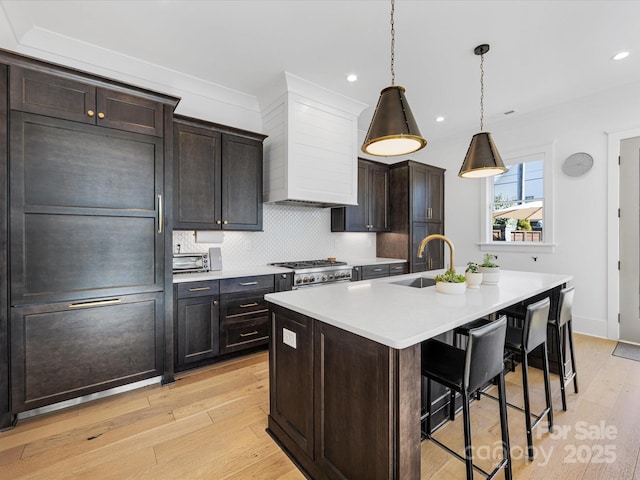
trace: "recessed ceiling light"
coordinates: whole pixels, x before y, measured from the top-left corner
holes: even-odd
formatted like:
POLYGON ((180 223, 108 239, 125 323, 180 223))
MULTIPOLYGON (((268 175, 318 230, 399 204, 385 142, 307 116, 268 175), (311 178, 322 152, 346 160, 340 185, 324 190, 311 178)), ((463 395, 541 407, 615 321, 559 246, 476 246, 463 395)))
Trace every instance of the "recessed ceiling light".
POLYGON ((445 119, 446 118, 442 116, 438 116, 436 119, 436 122, 443 122, 445 119))
POLYGON ((611 58, 613 58, 613 60, 620 60, 626 58, 629 54, 629 52, 626 51, 620 52, 611 58))
POLYGON ((353 82, 357 81, 358 77, 356 74, 351 74, 347 75, 347 81, 352 82, 353 82))

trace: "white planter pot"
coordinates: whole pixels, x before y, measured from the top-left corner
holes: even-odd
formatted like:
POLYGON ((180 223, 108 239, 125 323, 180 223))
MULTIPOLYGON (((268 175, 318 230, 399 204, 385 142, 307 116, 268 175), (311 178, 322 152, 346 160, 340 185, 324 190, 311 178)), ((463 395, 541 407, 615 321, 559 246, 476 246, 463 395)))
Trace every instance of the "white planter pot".
POLYGON ((500 267, 485 267, 479 266, 479 269, 483 276, 482 284, 498 284, 499 280, 500 267))
POLYGON ((466 289, 466 283, 464 282, 457 283, 443 282, 436 282, 436 291, 441 293, 448 294, 464 294, 466 289))
POLYGON ((470 272, 465 272, 466 281, 467 285, 467 288, 479 288, 479 287, 483 280, 483 273, 479 272, 478 273, 470 272))

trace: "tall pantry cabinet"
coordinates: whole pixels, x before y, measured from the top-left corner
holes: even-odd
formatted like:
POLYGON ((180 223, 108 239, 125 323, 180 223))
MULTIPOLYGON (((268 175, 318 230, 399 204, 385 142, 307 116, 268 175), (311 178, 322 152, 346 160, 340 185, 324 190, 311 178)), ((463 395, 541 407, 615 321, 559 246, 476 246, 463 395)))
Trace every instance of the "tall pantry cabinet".
POLYGON ((444 169, 409 160, 390 165, 390 233, 377 233, 376 253, 380 257, 407 258, 410 273, 428 270, 445 268, 443 241, 435 241, 427 244, 423 257, 417 258, 418 246, 423 238, 431 234, 444 234, 444 169))
MULTIPOLYGON (((3 405, 6 390, 10 390, 10 415, 162 375, 169 381, 173 375, 173 353, 164 347, 172 344, 173 327, 165 324, 172 310, 171 257, 170 205, 172 174, 172 114, 178 99, 0 51, 0 62, 7 64, 0 72, 10 102, 3 116, 3 150, 3 189, 9 188, 9 218, 2 223, 8 226, 8 233, 0 229, 1 240, 8 241, 8 265, 0 261, 2 283, 10 269, 8 306, 9 324, 3 319, 0 330, 0 342, 7 336, 10 349, 10 385, 0 385, 3 405)), ((1 358, 0 374, 9 360, 1 358)))

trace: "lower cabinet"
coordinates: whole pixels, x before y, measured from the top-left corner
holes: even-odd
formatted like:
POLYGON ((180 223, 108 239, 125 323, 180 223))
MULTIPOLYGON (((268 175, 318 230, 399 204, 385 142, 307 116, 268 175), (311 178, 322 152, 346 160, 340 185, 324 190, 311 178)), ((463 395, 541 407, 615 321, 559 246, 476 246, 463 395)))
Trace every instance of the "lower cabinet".
POLYGON ((240 351, 268 343, 270 334, 268 317, 269 307, 264 298, 264 294, 273 292, 275 287, 278 291, 291 289, 292 274, 266 275, 178 283, 173 286, 176 300, 174 309, 175 323, 175 368, 179 371, 210 363, 221 355, 240 351))
POLYGON ((148 293, 85 301, 11 307, 11 376, 12 412, 18 413, 130 383, 161 375, 163 371, 164 339, 164 313, 162 293, 148 293))
POLYGON ((353 267, 352 276, 352 281, 372 279, 379 278, 408 273, 408 266, 407 262, 397 262, 399 263, 385 264, 379 264, 359 266, 353 267))
POLYGON ((420 477, 420 399, 419 344, 403 350, 396 350, 276 305, 272 305, 271 321, 272 335, 269 359, 270 407, 268 429, 309 478, 320 479, 354 478, 373 479, 411 479, 420 477))
POLYGON ((177 289, 177 306, 176 357, 175 361, 177 369, 211 358, 219 354, 219 283, 216 279, 211 281, 193 282, 178 284, 177 289))

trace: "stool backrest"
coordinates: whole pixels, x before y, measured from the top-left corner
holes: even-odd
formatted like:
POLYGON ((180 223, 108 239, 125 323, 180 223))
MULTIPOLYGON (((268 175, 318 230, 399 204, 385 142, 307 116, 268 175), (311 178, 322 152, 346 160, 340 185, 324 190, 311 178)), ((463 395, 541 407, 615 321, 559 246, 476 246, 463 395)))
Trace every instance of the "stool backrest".
POLYGON ((503 356, 506 332, 506 316, 502 316, 497 320, 490 323, 484 326, 469 330, 469 338, 466 349, 464 384, 463 387, 468 391, 474 391, 498 375, 504 368, 503 356))
POLYGON ((574 297, 574 287, 568 287, 561 290, 559 300, 558 313, 557 323, 561 327, 565 324, 572 319, 572 309, 574 297))
POLYGON ((529 352, 546 341, 547 335, 547 328, 550 305, 550 301, 548 297, 540 301, 528 305, 523 327, 523 334, 522 345, 526 352, 529 352))

